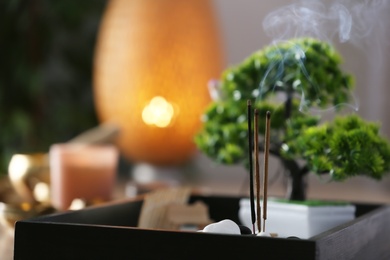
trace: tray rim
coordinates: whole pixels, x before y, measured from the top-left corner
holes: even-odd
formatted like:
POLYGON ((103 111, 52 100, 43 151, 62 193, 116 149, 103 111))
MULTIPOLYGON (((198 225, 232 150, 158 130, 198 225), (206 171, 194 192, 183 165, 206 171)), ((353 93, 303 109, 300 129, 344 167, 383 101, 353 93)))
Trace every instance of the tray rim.
MULTIPOLYGON (((359 233, 364 231, 369 227, 376 231, 371 234, 372 241, 383 241, 384 238, 390 241, 390 225, 387 223, 390 216, 390 205, 368 204, 361 204, 351 203, 358 205, 367 205, 373 208, 367 213, 365 213, 351 221, 322 233, 308 239, 274 238, 250 236, 231 235, 184 231, 142 229, 134 226, 112 225, 89 223, 76 223, 64 221, 64 218, 77 214, 92 214, 99 211, 117 207, 120 208, 126 205, 130 206, 137 205, 137 207, 142 206, 142 197, 134 199, 125 199, 91 207, 77 211, 62 212, 26 220, 18 221, 15 226, 15 259, 21 259, 20 249, 24 247, 19 243, 26 244, 27 240, 19 239, 23 230, 43 230, 49 235, 52 231, 50 230, 59 230, 65 234, 69 234, 67 230, 72 230, 77 233, 80 230, 93 231, 99 233, 103 233, 112 235, 116 233, 128 239, 133 236, 146 238, 158 236, 164 240, 175 239, 173 238, 188 240, 198 241, 197 244, 202 244, 201 240, 214 241, 228 241, 225 243, 246 243, 249 245, 267 245, 272 247, 291 248, 301 248, 307 250, 305 253, 310 259, 334 259, 346 254, 356 256, 357 253, 369 254, 370 258, 375 252, 373 243, 363 243, 364 241, 357 241, 339 246, 340 241, 348 241, 359 233), (383 225, 388 227, 382 229, 383 225)), ((202 196, 194 195, 195 198, 217 199, 233 198, 229 196, 202 196)), ((384 250, 377 252, 379 256, 385 255, 390 256, 390 249, 384 250)), ((242 197, 232 197, 239 200, 242 197)))

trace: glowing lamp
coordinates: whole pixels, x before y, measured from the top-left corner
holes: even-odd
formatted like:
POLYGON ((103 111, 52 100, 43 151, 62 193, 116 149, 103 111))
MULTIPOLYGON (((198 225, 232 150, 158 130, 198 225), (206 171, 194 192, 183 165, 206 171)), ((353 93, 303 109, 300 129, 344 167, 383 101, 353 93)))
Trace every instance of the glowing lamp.
POLYGON ((177 112, 175 113, 173 106, 162 97, 158 96, 152 99, 149 104, 145 106, 142 112, 142 118, 144 122, 148 125, 154 125, 161 128, 168 127, 172 121, 174 115, 178 113, 177 112))
POLYGON ((193 137, 201 125, 200 117, 211 100, 207 87, 208 81, 219 76, 223 67, 222 54, 216 20, 213 11, 212 0, 111 0, 108 4, 100 27, 95 56, 94 81, 95 104, 100 121, 117 123, 121 131, 118 141, 118 145, 123 155, 133 162, 146 162, 158 165, 172 165, 181 163, 189 159, 195 151, 193 137))

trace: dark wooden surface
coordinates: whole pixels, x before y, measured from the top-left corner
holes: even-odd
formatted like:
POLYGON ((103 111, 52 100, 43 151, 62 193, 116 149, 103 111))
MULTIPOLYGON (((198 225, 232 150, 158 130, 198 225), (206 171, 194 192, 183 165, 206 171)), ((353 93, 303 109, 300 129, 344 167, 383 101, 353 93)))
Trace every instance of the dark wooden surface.
MULTIPOLYGON (((71 212, 47 216, 39 218, 17 222, 15 229, 15 236, 14 259, 168 259, 207 259, 214 255, 219 259, 360 259, 390 259, 389 235, 390 231, 390 208, 376 205, 357 205, 358 219, 309 239, 294 239, 212 234, 193 232, 176 232, 140 229, 136 228, 139 213, 142 206, 142 201, 118 203, 71 212)), ((216 221, 228 218, 238 222, 239 198, 225 197, 212 197, 192 196, 191 201, 201 200, 209 205, 210 217, 216 221)))
POLYGON ((382 207, 359 217, 350 223, 341 226, 313 238, 316 242, 317 254, 317 259, 352 259, 356 260, 377 259, 390 259, 390 207, 382 207))

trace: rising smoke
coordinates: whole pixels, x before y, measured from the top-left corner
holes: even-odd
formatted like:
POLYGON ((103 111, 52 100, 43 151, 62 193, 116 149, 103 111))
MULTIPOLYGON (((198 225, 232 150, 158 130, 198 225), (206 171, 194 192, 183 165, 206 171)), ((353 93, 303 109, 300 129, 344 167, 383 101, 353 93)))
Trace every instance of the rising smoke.
MULTIPOLYGON (((387 48, 389 43, 388 37, 389 19, 385 19, 390 13, 390 1, 384 0, 337 0, 331 1, 309 0, 301 0, 289 5, 284 6, 268 14, 263 21, 263 27, 265 32, 275 44, 282 41, 287 41, 292 38, 305 37, 312 37, 335 44, 352 44, 355 48, 365 49, 369 46, 375 46, 379 49, 387 48)), ((351 104, 339 104, 357 111, 359 106, 357 99, 353 93, 350 93, 351 104)), ((300 109, 305 102, 302 100, 300 109)), ((324 112, 325 110, 310 112, 324 112)), ((378 57, 384 57, 384 55, 378 55, 378 57)), ((330 108, 332 111, 335 107, 330 108)))
POLYGON ((387 0, 337 0, 331 1, 309 0, 302 0, 293 4, 282 7, 268 14, 265 18, 263 23, 263 27, 267 35, 273 40, 277 41, 284 40, 295 37, 301 37, 308 36, 327 41, 351 42, 360 46, 363 42, 373 41, 373 37, 385 37, 385 34, 379 34, 374 32, 384 32, 389 25, 388 19, 382 19, 389 15, 389 4, 387 0))

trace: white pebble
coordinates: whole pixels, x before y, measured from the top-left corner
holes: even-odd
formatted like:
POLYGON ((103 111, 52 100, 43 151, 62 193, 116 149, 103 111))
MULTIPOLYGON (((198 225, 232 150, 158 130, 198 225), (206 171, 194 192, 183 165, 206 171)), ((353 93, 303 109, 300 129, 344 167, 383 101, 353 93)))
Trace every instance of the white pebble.
POLYGON ((239 226, 234 222, 232 220, 226 219, 219 222, 210 224, 206 226, 203 230, 203 232, 214 233, 233 234, 241 234, 239 226))
POLYGON ((271 237, 271 235, 269 233, 261 232, 256 235, 258 236, 267 237, 271 237))

